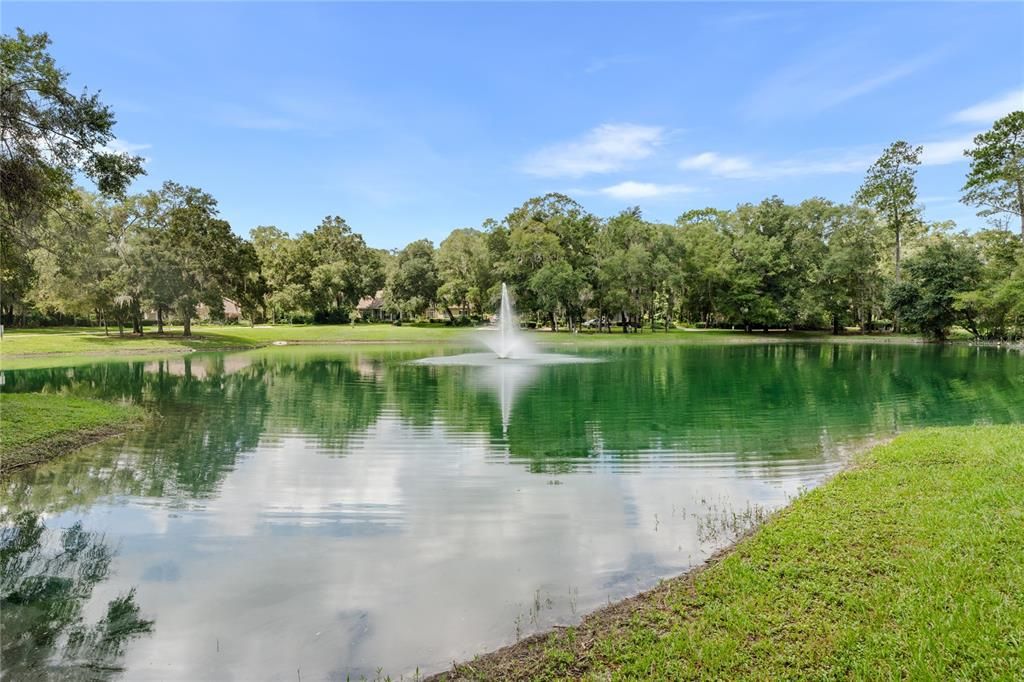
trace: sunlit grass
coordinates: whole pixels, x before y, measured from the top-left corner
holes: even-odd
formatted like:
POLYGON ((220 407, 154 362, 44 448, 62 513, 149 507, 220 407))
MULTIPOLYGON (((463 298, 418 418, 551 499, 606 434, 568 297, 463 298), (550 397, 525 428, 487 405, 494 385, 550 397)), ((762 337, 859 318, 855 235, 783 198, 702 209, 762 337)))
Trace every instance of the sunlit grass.
MULTIPOLYGON (((106 333, 100 328, 53 328, 8 331, 0 343, 0 367, 10 369, 38 368, 131 356, 165 354, 198 351, 239 350, 278 343, 337 344, 456 344, 462 346, 469 344, 473 329, 435 324, 428 325, 355 324, 351 325, 194 325, 192 338, 185 338, 180 327, 167 326, 163 335, 149 329, 141 336, 113 331, 106 333)), ((639 345, 717 344, 837 340, 845 342, 915 340, 911 337, 846 336, 832 337, 824 333, 798 332, 747 333, 728 330, 651 330, 647 328, 640 333, 600 332, 589 330, 578 332, 525 331, 538 343, 547 346, 576 347, 615 347, 639 345)))
POLYGON ((63 454, 81 445, 117 432, 126 426, 144 418, 145 411, 134 405, 118 404, 57 394, 26 393, 0 393, 0 474, 15 468, 63 454))

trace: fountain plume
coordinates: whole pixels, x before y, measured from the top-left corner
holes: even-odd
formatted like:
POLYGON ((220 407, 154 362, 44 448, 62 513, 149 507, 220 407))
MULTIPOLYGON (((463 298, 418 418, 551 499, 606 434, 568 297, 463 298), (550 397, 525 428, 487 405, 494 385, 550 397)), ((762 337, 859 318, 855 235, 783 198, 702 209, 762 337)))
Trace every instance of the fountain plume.
POLYGON ((499 359, 522 359, 535 354, 535 350, 520 330, 519 323, 506 283, 501 284, 501 298, 497 323, 497 334, 489 331, 481 339, 484 344, 492 350, 499 359))

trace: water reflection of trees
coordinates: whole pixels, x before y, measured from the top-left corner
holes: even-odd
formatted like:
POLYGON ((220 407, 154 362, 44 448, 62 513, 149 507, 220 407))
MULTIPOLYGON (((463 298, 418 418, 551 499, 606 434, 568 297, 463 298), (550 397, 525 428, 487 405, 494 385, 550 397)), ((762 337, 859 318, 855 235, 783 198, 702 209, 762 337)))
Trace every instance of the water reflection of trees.
POLYGON ((564 469, 567 461, 603 453, 623 459, 646 452, 666 449, 702 453, 726 453, 739 459, 762 459, 765 454, 786 453, 789 458, 817 456, 820 443, 868 436, 914 425, 972 422, 976 420, 1018 421, 1024 417, 1024 376, 1020 357, 1004 352, 962 347, 920 347, 861 344, 778 344, 774 345, 626 348, 607 352, 604 364, 546 367, 516 399, 507 431, 502 430, 497 395, 472 383, 472 369, 447 367, 405 367, 387 374, 389 390, 405 420, 422 425, 437 420, 456 430, 486 432, 506 445, 513 455, 541 464, 550 460, 564 469))
POLYGON ((6 388, 17 391, 63 392, 110 400, 133 400, 155 411, 160 417, 130 439, 127 449, 119 442, 100 443, 89 450, 90 457, 63 458, 49 465, 11 478, 6 484, 3 500, 14 507, 53 511, 86 504, 104 495, 129 495, 167 498, 185 503, 213 495, 228 472, 237 467, 238 457, 291 432, 312 439, 327 452, 341 453, 354 438, 374 424, 385 401, 373 363, 303 356, 209 356, 156 361, 99 364, 94 366, 9 373, 6 388))
POLYGON ((3 680, 94 680, 108 678, 119 671, 118 663, 131 640, 152 632, 154 622, 141 617, 134 588, 108 602, 102 616, 95 623, 86 623, 83 611, 97 585, 107 579, 115 552, 101 535, 84 531, 80 522, 62 531, 48 530, 37 515, 30 512, 0 517, 0 628, 2 635, 3 680))
POLYGON ((606 363, 543 367, 510 397, 483 380, 477 368, 412 366, 411 354, 303 349, 189 357, 166 361, 114 363, 79 368, 15 372, 6 377, 7 389, 61 391, 107 399, 128 399, 153 407, 163 417, 143 433, 132 437, 129 450, 116 443, 94 447, 89 458, 70 458, 11 480, 5 498, 37 509, 66 508, 109 493, 191 499, 212 495, 240 456, 260 445, 271 446, 290 434, 300 435, 328 454, 343 454, 387 411, 415 429, 440 424, 456 432, 485 435, 501 453, 506 450, 536 470, 572 469, 573 463, 604 454, 625 461, 658 450, 727 454, 740 462, 765 460, 764 454, 815 457, 820 442, 850 439, 913 425, 1024 420, 1024 364, 1018 354, 964 347, 919 347, 866 344, 778 344, 768 345, 626 348, 602 352, 606 363))

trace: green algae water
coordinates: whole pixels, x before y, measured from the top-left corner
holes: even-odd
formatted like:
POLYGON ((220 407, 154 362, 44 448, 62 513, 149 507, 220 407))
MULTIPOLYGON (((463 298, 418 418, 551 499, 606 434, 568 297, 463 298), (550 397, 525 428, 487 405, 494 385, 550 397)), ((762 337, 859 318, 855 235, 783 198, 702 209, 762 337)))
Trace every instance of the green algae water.
POLYGON ((1024 421, 1024 358, 1019 353, 963 346, 783 343, 580 350, 599 362, 537 367, 418 366, 410 361, 449 349, 287 348, 3 373, 3 390, 56 392, 136 403, 161 415, 147 429, 98 444, 2 483, 3 679, 324 680, 430 672, 542 629, 575 621, 585 612, 696 565, 746 527, 839 469, 853 450, 902 430, 933 425, 1024 421))

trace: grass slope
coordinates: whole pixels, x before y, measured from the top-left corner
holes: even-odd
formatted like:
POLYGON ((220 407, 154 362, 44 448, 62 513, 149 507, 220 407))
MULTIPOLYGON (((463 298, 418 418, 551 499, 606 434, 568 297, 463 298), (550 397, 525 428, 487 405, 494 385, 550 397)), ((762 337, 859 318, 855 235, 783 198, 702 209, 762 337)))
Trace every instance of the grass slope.
POLYGON ((137 406, 114 404, 97 400, 77 398, 58 394, 22 393, 0 393, 0 476, 14 469, 47 460, 104 437, 119 433, 145 418, 145 412, 137 406))
POLYGON ((589 616, 578 626, 528 640, 458 667, 443 677, 478 679, 885 679, 1018 679, 1024 668, 1024 425, 932 429, 905 434, 865 455, 859 465, 799 499, 708 569, 668 581, 652 591, 589 616))

